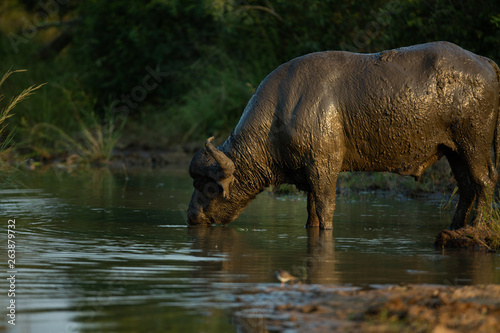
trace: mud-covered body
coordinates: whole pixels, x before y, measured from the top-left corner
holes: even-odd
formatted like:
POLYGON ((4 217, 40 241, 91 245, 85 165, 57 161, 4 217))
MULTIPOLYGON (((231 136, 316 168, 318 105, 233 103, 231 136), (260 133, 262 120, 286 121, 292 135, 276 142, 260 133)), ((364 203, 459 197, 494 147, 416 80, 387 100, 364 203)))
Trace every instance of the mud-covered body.
MULTIPOLYGON (((271 184, 290 183, 307 192, 309 217, 307 226, 331 227, 335 200, 335 185, 340 171, 387 171, 419 178, 423 171, 443 156, 447 157, 459 185, 461 197, 452 225, 453 229, 462 226, 468 219, 476 199, 479 208, 490 204, 497 175, 490 151, 493 145, 498 160, 498 142, 499 86, 498 67, 490 60, 467 51, 451 43, 436 42, 372 54, 359 54, 335 51, 315 53, 297 58, 277 68, 261 84, 249 102, 235 130, 219 149, 235 166, 225 196, 215 196, 199 205, 195 202, 206 189, 202 186, 196 189, 188 213, 190 224, 209 223, 227 223, 233 220, 255 195, 271 184), (227 213, 217 214, 217 207, 223 207, 227 213)), ((222 169, 205 148, 194 157, 190 169, 193 178, 220 181, 215 177, 205 177, 208 169, 214 174, 222 169)))

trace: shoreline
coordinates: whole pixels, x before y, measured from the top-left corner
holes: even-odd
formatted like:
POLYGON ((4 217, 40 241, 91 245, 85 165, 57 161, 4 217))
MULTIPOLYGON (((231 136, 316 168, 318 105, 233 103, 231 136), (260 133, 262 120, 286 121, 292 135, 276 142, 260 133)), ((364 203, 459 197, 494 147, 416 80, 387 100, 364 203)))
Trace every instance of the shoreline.
POLYGON ((291 331, 292 332, 425 332, 440 333, 463 332, 497 332, 500 328, 500 285, 464 286, 456 286, 411 284, 405 285, 374 286, 369 288, 315 285, 296 285, 281 287, 269 286, 247 290, 236 296, 235 301, 237 309, 233 314, 234 321, 243 332, 291 331))
MULTIPOLYGON (((443 209, 453 209, 457 196, 454 190, 456 184, 446 159, 442 159, 426 170, 418 182, 410 178, 385 172, 342 172, 337 182, 337 194, 339 198, 367 194, 403 197, 410 199, 415 198, 431 198, 439 196, 443 199, 443 209)), ((190 161, 198 149, 197 144, 181 147, 175 147, 169 150, 155 150, 137 149, 115 150, 109 161, 92 163, 85 162, 80 155, 73 154, 39 162, 29 159, 22 166, 27 172, 38 170, 48 169, 52 167, 70 172, 75 172, 102 167, 118 172, 168 169, 166 168, 188 169, 190 161)), ((486 228, 469 228, 460 229, 460 232, 443 230, 436 236, 435 246, 445 248, 465 248, 483 251, 496 251, 500 242, 500 233, 495 228, 495 232, 487 232, 486 228)), ((292 185, 271 186, 265 190, 278 196, 299 195, 304 195, 292 185)))

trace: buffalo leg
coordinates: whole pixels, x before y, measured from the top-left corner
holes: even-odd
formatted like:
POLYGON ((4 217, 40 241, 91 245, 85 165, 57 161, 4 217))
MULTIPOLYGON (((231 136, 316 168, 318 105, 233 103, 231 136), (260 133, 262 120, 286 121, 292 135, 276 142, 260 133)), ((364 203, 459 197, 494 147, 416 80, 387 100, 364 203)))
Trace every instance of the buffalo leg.
POLYGON ((498 178, 498 174, 488 151, 478 156, 467 157, 466 160, 471 161, 467 163, 456 154, 452 154, 447 157, 449 161, 460 190, 460 197, 457 209, 450 228, 457 229, 467 224, 473 208, 474 201, 476 201, 476 211, 471 225, 475 225, 481 221, 485 212, 491 208, 491 202, 493 198, 495 186, 498 178))
POLYGON ((308 219, 306 224, 306 228, 313 227, 319 227, 319 219, 316 213, 316 208, 314 196, 312 192, 308 192, 307 199, 307 203, 308 219))
POLYGON ((309 179, 311 190, 310 194, 308 196, 308 213, 309 215, 306 227, 318 226, 322 229, 333 229, 333 215, 335 207, 336 183, 338 172, 334 172, 334 168, 324 168, 312 167, 309 171, 309 179), (324 170, 328 170, 328 175, 324 174, 324 170))
POLYGON ((482 155, 482 164, 480 158, 471 159, 471 176, 473 184, 475 188, 476 196, 476 213, 471 225, 476 225, 483 220, 483 214, 490 214, 492 207, 492 200, 494 195, 494 191, 498 178, 498 173, 488 151, 488 152, 482 155))
POLYGON ((475 198, 475 189, 471 182, 467 166, 456 153, 450 153, 446 155, 454 176, 458 184, 459 190, 459 202, 450 227, 452 230, 460 228, 467 224, 470 216, 475 198))

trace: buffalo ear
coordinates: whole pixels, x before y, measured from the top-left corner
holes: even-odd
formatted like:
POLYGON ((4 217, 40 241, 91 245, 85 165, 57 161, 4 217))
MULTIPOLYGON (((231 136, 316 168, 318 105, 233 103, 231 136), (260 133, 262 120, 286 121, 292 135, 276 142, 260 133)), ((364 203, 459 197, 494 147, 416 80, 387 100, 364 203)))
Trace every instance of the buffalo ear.
POLYGON ((234 180, 234 175, 235 167, 233 161, 226 155, 221 151, 216 148, 211 142, 215 137, 210 137, 212 138, 207 139, 205 145, 206 150, 214 159, 219 165, 223 173, 215 179, 220 186, 221 186, 223 190, 223 194, 224 198, 229 198, 229 188, 231 184, 234 180))
POLYGON ((222 187, 223 191, 223 197, 227 199, 228 197, 229 199, 229 188, 232 183, 233 183, 234 179, 234 178, 232 175, 231 177, 219 180, 218 182, 217 180, 217 184, 222 187))

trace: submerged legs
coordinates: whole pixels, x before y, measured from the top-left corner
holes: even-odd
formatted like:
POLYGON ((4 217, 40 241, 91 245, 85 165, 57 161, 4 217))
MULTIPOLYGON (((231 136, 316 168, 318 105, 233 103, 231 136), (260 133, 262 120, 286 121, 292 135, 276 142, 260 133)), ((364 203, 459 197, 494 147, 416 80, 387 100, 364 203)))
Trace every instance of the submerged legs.
POLYGON ((491 209, 491 203, 493 198, 495 186, 498 178, 498 174, 489 154, 484 154, 480 157, 476 156, 463 158, 456 153, 450 153, 446 155, 459 188, 459 194, 460 196, 457 208, 449 229, 457 229, 467 225, 470 218, 473 207, 474 201, 476 201, 476 210, 472 225, 475 225, 481 221, 484 213, 487 209, 491 209))
POLYGON ((308 171, 308 177, 311 189, 308 195, 307 207, 308 211, 308 218, 306 227, 318 227, 322 229, 333 229, 333 216, 335 207, 336 187, 336 183, 339 171, 335 171, 336 168, 329 167, 327 168, 319 168, 316 166, 312 166, 308 171))

